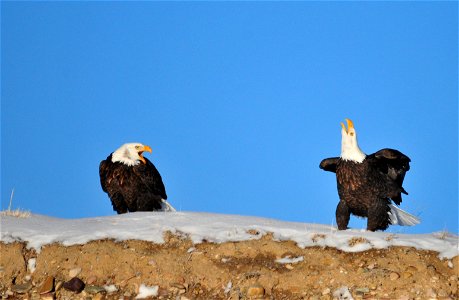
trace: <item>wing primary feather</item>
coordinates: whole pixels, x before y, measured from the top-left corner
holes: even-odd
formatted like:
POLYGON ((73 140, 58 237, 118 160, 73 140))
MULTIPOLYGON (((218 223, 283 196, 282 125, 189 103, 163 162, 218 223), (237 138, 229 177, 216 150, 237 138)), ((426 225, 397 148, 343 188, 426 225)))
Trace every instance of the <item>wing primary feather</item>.
POLYGON ((321 169, 332 172, 336 173, 336 169, 338 161, 339 161, 339 157, 334 157, 330 158, 327 158, 322 160, 319 166, 320 168, 321 169))

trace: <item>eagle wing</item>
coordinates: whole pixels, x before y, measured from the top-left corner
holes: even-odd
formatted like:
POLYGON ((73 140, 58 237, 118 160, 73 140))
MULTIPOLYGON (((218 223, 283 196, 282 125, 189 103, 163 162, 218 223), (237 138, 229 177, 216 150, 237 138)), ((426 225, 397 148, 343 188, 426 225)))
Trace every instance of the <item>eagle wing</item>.
POLYGON ((167 196, 163 182, 161 176, 159 172, 151 161, 145 158, 146 164, 140 164, 134 167, 134 172, 142 182, 150 191, 152 193, 159 196, 166 201, 167 196))
POLYGON ((390 198, 398 205, 402 202, 401 193, 408 194, 402 186, 404 178, 406 173, 410 168, 410 158, 399 151, 392 149, 386 148, 378 151, 372 155, 375 164, 381 173, 385 174, 400 190, 395 196, 390 198))
POLYGON ((106 183, 107 179, 107 175, 109 171, 108 168, 109 163, 107 160, 103 160, 100 162, 99 169, 100 181, 103 191, 107 193, 107 188, 106 183))
POLYGON ((319 167, 324 170, 336 173, 336 170, 337 164, 340 158, 338 157, 334 157, 330 158, 327 158, 322 160, 319 167))
POLYGON ((126 186, 129 180, 129 175, 126 171, 126 167, 118 163, 113 163, 111 160, 111 155, 105 160, 101 161, 99 168, 100 181, 103 191, 107 193, 111 201, 114 210, 118 213, 126 213, 128 210, 128 204, 129 200, 124 197, 126 186))
POLYGON ((100 181, 103 191, 109 193, 109 194, 113 192, 112 189, 115 186, 122 188, 124 187, 125 183, 128 179, 128 174, 124 171, 128 168, 124 165, 117 163, 113 163, 111 160, 113 155, 109 155, 106 160, 101 161, 99 168, 100 181))

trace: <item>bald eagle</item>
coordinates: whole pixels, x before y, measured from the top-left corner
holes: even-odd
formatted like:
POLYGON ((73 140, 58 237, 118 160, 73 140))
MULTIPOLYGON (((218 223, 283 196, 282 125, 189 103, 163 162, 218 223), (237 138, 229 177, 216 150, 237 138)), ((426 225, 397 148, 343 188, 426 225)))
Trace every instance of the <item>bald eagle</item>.
POLYGON ((367 217, 367 231, 386 230, 390 224, 409 226, 419 224, 421 220, 392 204, 400 205, 402 198, 401 194, 408 194, 402 186, 405 175, 410 168, 410 158, 399 151, 386 148, 369 155, 365 154, 359 147, 357 141, 357 134, 351 120, 346 119, 348 129, 342 122, 342 137, 341 156, 321 160, 320 169, 336 173, 338 192, 340 200, 336 210, 336 219, 339 230, 346 230, 351 214, 361 217, 367 217))
POLYGON ((107 193, 112 202, 113 208, 118 214, 129 212, 162 210, 167 211, 176 211, 166 200, 167 196, 161 176, 156 168, 147 158, 143 157, 144 151, 152 152, 151 147, 138 143, 128 143, 123 145, 115 151, 109 155, 106 159, 101 161, 99 168, 100 181, 103 191, 107 193))

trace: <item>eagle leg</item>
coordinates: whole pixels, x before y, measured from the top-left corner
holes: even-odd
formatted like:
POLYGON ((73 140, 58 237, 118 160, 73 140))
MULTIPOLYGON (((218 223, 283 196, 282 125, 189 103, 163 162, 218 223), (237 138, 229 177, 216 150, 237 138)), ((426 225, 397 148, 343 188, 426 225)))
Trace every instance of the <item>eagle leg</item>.
POLYGON ((376 201, 373 205, 369 207, 368 211, 367 230, 371 231, 382 230, 386 230, 390 223, 390 219, 388 213, 390 209, 386 201, 376 201))
POLYGON ((336 211, 336 219, 339 231, 340 230, 346 230, 350 219, 350 210, 348 206, 344 201, 340 200, 340 201, 337 206, 336 211))

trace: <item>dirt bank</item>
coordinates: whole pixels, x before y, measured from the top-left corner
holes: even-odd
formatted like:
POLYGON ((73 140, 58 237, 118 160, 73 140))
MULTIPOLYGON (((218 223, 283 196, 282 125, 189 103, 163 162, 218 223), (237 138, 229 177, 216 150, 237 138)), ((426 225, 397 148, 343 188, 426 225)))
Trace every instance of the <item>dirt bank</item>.
POLYGON ((218 244, 206 243, 194 245, 187 239, 168 234, 165 244, 160 245, 142 241, 115 242, 110 240, 93 241, 86 244, 66 247, 58 244, 45 246, 39 254, 26 248, 22 243, 0 244, 0 293, 3 298, 14 299, 133 299, 139 292, 139 287, 143 284, 150 287, 158 286, 157 299, 333 299, 333 292, 345 285, 355 299, 458 299, 458 257, 448 260, 440 260, 435 252, 402 247, 353 253, 347 253, 331 248, 299 248, 292 242, 276 242, 268 235, 259 240, 218 244), (86 285, 85 291, 77 294, 60 286, 74 276, 80 278, 86 285))

